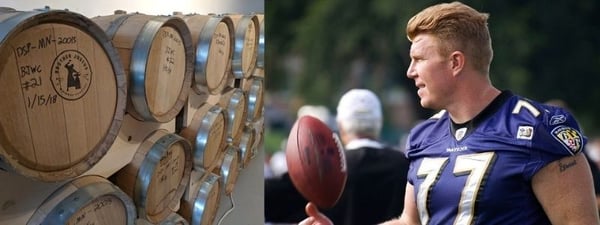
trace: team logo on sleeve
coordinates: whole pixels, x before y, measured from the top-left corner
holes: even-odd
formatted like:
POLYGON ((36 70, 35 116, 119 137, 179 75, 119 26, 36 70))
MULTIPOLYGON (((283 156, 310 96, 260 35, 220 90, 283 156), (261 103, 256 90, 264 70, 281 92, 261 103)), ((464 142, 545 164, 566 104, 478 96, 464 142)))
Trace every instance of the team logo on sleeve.
POLYGON ((577 130, 570 127, 564 126, 558 126, 551 131, 552 136, 558 141, 573 154, 575 154, 582 150, 582 135, 577 130))
POLYGON ((564 115, 555 115, 550 118, 550 125, 552 126, 564 123, 565 121, 566 123, 566 116, 564 115))
POLYGON ((533 130, 534 130, 532 126, 519 126, 518 128, 517 137, 515 138, 519 139, 532 140, 533 136, 533 130))

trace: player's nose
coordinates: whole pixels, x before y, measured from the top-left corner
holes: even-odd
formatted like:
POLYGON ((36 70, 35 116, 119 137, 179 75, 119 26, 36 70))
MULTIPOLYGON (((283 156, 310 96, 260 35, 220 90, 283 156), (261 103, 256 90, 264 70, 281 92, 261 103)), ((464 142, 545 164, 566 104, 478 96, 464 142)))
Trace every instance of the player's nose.
POLYGON ((406 75, 408 78, 413 79, 417 76, 416 70, 415 70, 413 61, 412 60, 407 70, 406 75))

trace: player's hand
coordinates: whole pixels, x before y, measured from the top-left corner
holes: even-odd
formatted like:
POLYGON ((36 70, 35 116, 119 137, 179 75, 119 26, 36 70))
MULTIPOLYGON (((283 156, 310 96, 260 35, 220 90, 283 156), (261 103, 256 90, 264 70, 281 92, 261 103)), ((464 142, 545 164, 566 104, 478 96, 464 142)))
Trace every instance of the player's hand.
POLYGON ((333 223, 330 219, 320 212, 319 211, 316 205, 310 202, 306 205, 305 210, 306 212, 309 217, 300 222, 298 225, 333 225, 333 223))

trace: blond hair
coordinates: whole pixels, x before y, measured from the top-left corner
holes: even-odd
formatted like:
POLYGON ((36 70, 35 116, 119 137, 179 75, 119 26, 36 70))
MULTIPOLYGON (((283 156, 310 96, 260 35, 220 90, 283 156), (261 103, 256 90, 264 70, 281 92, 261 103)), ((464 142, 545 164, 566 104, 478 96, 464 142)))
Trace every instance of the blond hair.
POLYGON ((450 53, 457 50, 463 52, 467 58, 467 64, 470 62, 473 68, 485 74, 489 74, 489 68, 493 55, 490 36, 487 24, 488 14, 479 12, 472 8, 460 2, 453 2, 451 3, 443 3, 426 8, 411 18, 408 23, 406 30, 408 38, 411 42, 418 34, 429 34, 434 36, 439 40, 441 45, 439 51, 444 56, 449 56, 450 53))

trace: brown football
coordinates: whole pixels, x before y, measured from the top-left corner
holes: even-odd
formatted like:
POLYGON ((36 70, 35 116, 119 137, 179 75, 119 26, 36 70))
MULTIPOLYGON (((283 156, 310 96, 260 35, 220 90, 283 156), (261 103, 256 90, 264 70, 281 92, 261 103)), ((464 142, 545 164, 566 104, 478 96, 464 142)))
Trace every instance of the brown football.
POLYGON ((337 135, 331 131, 329 127, 321 121, 311 116, 302 116, 296 121, 291 130, 288 139, 286 149, 286 159, 289 175, 296 189, 309 201, 314 203, 318 206, 324 208, 330 208, 335 205, 344 189, 347 176, 346 164, 344 150, 337 135))

